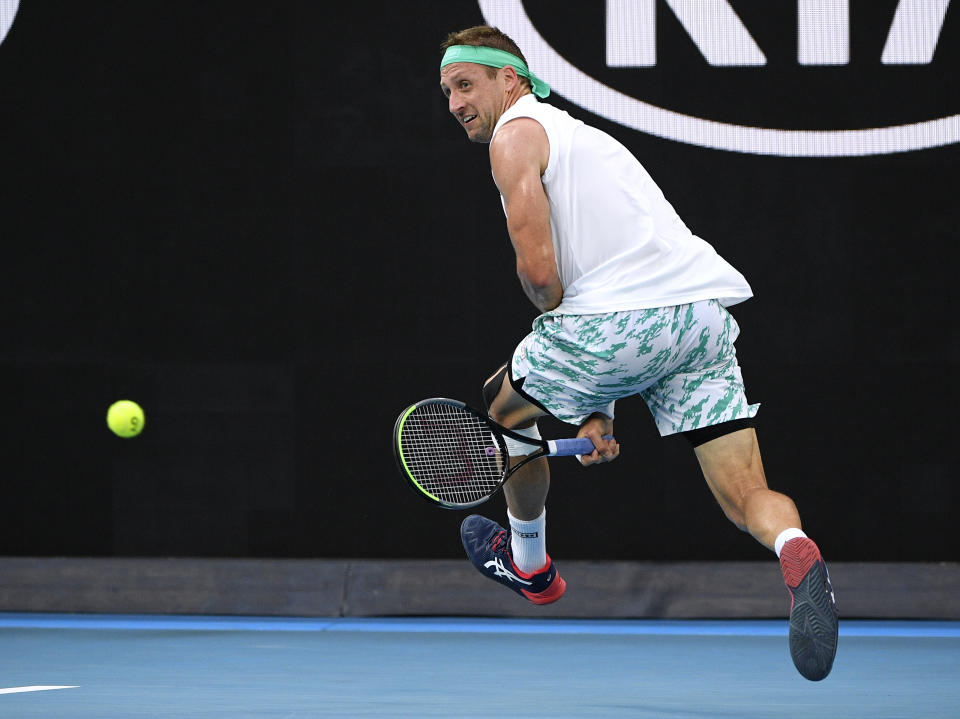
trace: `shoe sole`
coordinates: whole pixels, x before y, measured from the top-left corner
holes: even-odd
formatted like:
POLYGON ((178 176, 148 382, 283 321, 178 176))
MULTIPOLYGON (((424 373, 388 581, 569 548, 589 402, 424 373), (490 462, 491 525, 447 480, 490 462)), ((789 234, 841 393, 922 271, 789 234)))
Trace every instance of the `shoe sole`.
POLYGON ((521 590, 522 594, 533 604, 542 605, 551 603, 560 599, 565 592, 566 586, 565 580, 558 574, 550 585, 543 592, 537 593, 532 593, 525 590, 521 590))
POLYGON ((798 586, 789 588, 794 599, 790 615, 789 645, 792 659, 800 674, 810 681, 820 681, 830 673, 837 650, 838 638, 838 618, 828 573, 824 562, 820 559, 812 566, 798 586))

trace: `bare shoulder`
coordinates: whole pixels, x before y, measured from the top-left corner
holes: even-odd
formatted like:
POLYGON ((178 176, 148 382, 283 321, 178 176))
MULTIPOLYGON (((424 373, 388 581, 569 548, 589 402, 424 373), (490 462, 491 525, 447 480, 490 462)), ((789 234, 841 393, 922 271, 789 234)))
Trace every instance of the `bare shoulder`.
POLYGON ((518 117, 504 124, 497 132, 490 145, 491 164, 496 174, 498 168, 519 162, 525 165, 535 164, 541 175, 546 168, 549 157, 549 142, 546 132, 540 123, 530 117, 518 117))

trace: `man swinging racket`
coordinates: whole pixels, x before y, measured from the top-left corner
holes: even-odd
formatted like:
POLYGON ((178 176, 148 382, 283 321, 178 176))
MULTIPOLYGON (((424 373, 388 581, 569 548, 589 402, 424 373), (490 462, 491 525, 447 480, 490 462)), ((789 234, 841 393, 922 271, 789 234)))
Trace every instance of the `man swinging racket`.
MULTIPOLYGON (((494 27, 480 26, 450 34, 442 46, 440 81, 451 112, 473 142, 488 143, 492 174, 501 196, 521 286, 540 313, 508 363, 486 380, 482 392, 490 419, 527 437, 538 438, 537 418, 548 415, 579 427, 578 437, 589 437, 596 449, 580 458, 584 466, 612 461, 620 454, 613 432, 614 403, 637 393, 646 401, 662 436, 681 432, 692 444, 708 486, 731 522, 777 553, 791 599, 790 652, 798 671, 809 680, 822 680, 831 670, 837 646, 837 613, 827 569, 816 544, 804 534, 793 500, 767 487, 753 420, 759 405, 748 405, 734 346, 740 328, 725 308, 753 296, 748 282, 707 243, 690 232, 636 157, 610 136, 541 101, 550 88, 530 71, 517 44, 494 27)), ((460 531, 468 557, 480 572, 539 605, 561 598, 566 586, 545 549, 545 503, 549 487, 548 462, 544 457, 521 467, 503 487, 507 503, 509 529, 479 515, 466 517, 460 531)), ((529 445, 507 438, 510 456, 528 454, 529 445)))

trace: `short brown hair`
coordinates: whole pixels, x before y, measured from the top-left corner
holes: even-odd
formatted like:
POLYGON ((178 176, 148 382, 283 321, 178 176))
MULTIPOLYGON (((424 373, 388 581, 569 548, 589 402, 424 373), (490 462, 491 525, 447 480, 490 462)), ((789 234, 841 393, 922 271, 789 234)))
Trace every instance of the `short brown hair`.
MULTIPOLYGON (((449 33, 446 39, 441 45, 441 56, 450 46, 463 45, 484 46, 502 50, 517 56, 527 65, 526 59, 515 42, 507 35, 497 28, 484 25, 449 33)), ((498 68, 487 66, 487 72, 490 77, 496 76, 498 68)), ((520 79, 529 89, 530 85, 529 79, 521 77, 520 79)))

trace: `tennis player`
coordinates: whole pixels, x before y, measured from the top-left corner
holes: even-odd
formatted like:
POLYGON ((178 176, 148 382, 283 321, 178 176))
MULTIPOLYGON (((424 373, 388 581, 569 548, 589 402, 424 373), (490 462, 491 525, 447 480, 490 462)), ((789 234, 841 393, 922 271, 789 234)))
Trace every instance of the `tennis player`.
MULTIPOLYGON (((517 44, 494 27, 480 26, 450 34, 442 46, 440 83, 451 113, 473 142, 488 143, 493 179, 500 193, 521 287, 540 313, 509 361, 484 382, 483 397, 490 418, 527 436, 539 437, 536 420, 546 414, 579 427, 578 436, 591 438, 596 450, 580 458, 584 466, 608 462, 619 456, 618 442, 602 438, 613 434, 614 406, 617 399, 638 394, 646 401, 661 435, 682 433, 692 444, 708 485, 729 520, 777 553, 791 598, 790 651, 797 669, 810 680, 821 680, 831 671, 837 644, 837 614, 829 576, 817 545, 805 535, 793 500, 767 487, 754 425, 758 404, 748 404, 734 346, 740 328, 726 308, 753 296, 748 282, 706 242, 691 233, 638 160, 615 139, 545 102, 550 87, 531 72, 517 44)), ((460 531, 468 557, 480 572, 539 605, 559 600, 566 586, 545 548, 545 504, 549 487, 548 461, 542 458, 521 469, 504 485, 509 528, 476 514, 465 518, 460 531)), ((507 439, 511 455, 524 455, 523 443, 507 439)))

